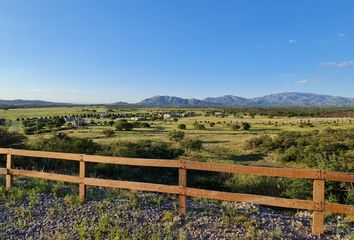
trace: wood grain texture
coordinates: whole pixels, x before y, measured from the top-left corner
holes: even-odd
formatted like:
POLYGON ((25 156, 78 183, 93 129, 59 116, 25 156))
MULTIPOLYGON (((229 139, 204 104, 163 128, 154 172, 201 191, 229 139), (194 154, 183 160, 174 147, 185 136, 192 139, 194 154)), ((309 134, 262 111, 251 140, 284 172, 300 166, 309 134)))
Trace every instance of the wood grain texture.
POLYGON ((84 185, 97 186, 125 189, 135 190, 148 191, 165 193, 176 194, 181 194, 182 192, 182 188, 178 186, 167 185, 157 184, 138 182, 125 181, 113 180, 102 179, 90 178, 84 178, 84 185))
POLYGON ((13 155, 20 156, 30 157, 47 158, 55 159, 66 160, 80 161, 81 155, 79 154, 66 153, 52 152, 37 151, 29 150, 9 149, 9 153, 13 155))
POLYGON ((354 183, 354 173, 334 172, 336 171, 325 171, 323 172, 324 176, 324 179, 328 181, 332 181, 349 182, 354 183))
POLYGON ((266 167, 246 166, 226 164, 211 163, 207 163, 191 161, 186 161, 186 168, 190 170, 196 170, 218 172, 232 173, 245 174, 256 175, 260 176, 279 177, 293 178, 312 179, 321 179, 321 170, 301 169, 282 168, 266 167))
POLYGON ((7 173, 7 169, 5 168, 0 168, 0 175, 6 175, 7 173))
POLYGON ((177 168, 179 168, 180 164, 180 162, 176 160, 171 160, 149 159, 136 158, 114 157, 104 156, 88 155, 84 155, 84 161, 87 162, 99 163, 108 164, 113 164, 126 165, 135 166, 156 167, 177 168))
POLYGON ((9 170, 11 174, 16 176, 17 175, 34 178, 37 178, 51 180, 60 181, 74 183, 80 183, 81 181, 81 179, 80 178, 76 176, 72 176, 59 174, 49 173, 36 171, 32 171, 16 169, 9 170))
POLYGON ((86 171, 86 163, 81 158, 79 169, 79 175, 81 182, 79 185, 79 197, 81 201, 84 201, 86 197, 86 186, 83 182, 85 177, 86 171))
POLYGON ((7 174, 6 175, 6 189, 7 191, 10 190, 10 189, 12 185, 13 177, 11 173, 12 172, 10 172, 13 167, 13 159, 11 154, 7 154, 6 163, 7 174))
POLYGON ((315 210, 319 210, 320 206, 313 201, 289 199, 272 197, 258 195, 248 194, 232 193, 216 191, 206 190, 186 187, 186 195, 192 197, 213 199, 225 201, 246 202, 262 205, 274 206, 287 208, 298 209, 315 210))
POLYGON ((185 169, 179 169, 179 186, 183 188, 183 193, 179 195, 179 215, 181 216, 185 216, 186 212, 186 208, 187 198, 185 194, 185 188, 187 185, 187 170, 185 169))
POLYGON ((332 203, 324 203, 324 210, 328 212, 340 214, 344 214, 353 215, 354 217, 354 206, 352 205, 348 205, 332 203))
POLYGON ((324 227, 324 216, 323 205, 325 201, 325 181, 323 180, 314 180, 313 185, 313 201, 317 202, 321 205, 321 209, 313 212, 312 228, 312 232, 319 235, 324 233, 325 228, 324 227))

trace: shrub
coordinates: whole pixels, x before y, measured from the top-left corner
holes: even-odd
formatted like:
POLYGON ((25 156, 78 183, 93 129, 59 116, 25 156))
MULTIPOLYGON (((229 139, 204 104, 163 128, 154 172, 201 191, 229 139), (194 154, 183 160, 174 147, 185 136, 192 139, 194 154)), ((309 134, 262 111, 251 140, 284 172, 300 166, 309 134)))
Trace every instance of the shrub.
POLYGON ((204 124, 194 123, 193 125, 195 130, 206 130, 205 125, 204 124))
POLYGON ((129 131, 133 130, 134 126, 133 124, 125 121, 122 121, 118 122, 115 124, 116 130, 117 131, 129 131))
POLYGON ((241 126, 237 124, 233 124, 232 123, 231 128, 233 131, 237 131, 240 130, 241 126))
POLYGON ((147 139, 142 141, 134 142, 119 142, 112 146, 110 151, 113 152, 109 155, 128 157, 150 158, 163 159, 173 159, 183 154, 183 152, 181 149, 175 148, 170 144, 166 143, 148 141, 147 139))
POLYGON ((243 122, 242 124, 243 130, 247 130, 246 131, 250 129, 251 128, 251 124, 247 122, 243 122))
POLYGON ((178 129, 182 130, 186 130, 186 124, 181 123, 183 124, 178 124, 178 129))
POLYGON ((5 129, 4 128, 0 128, 0 147, 7 148, 19 148, 23 146, 26 139, 27 138, 23 135, 18 133, 13 132, 9 132, 5 129))
POLYGON ((171 141, 175 141, 178 142, 184 139, 185 135, 186 134, 182 131, 177 131, 175 130, 169 133, 169 138, 171 141))
POLYGON ((111 130, 103 130, 103 134, 107 137, 111 137, 114 136, 115 132, 114 131, 110 129, 111 130))
POLYGON ((198 151, 202 149, 203 145, 202 141, 198 139, 189 139, 182 142, 182 147, 187 151, 198 151))

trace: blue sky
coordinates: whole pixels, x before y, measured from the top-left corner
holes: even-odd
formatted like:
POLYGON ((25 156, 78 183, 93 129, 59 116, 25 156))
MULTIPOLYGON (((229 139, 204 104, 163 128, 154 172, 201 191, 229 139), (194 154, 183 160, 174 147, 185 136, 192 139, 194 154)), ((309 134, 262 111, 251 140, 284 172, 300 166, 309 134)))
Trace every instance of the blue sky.
POLYGON ((281 92, 307 92, 354 97, 354 0, 298 0, 294 1, 274 0, 267 1, 259 0, 183 0, 173 1, 159 0, 71 1, 36 1, 0 0, 0 99, 38 99, 55 101, 85 103, 106 103, 118 101, 133 102, 156 95, 169 95, 200 98, 231 94, 246 97, 252 97, 281 92))

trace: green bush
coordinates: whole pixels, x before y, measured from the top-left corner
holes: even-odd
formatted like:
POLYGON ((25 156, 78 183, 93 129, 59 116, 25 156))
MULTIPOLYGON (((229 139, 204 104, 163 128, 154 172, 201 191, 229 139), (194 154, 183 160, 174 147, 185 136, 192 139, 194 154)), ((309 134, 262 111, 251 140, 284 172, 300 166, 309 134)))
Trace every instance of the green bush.
POLYGON ((177 128, 181 130, 186 130, 187 128, 186 129, 186 124, 185 124, 181 123, 183 124, 178 124, 178 127, 177 128))
POLYGON ((175 131, 171 131, 168 135, 170 140, 173 141, 178 142, 184 139, 185 135, 186 134, 182 131, 178 131, 174 130, 175 131))
POLYGON ((197 151, 201 150, 203 146, 203 142, 201 140, 197 139, 189 139, 187 140, 186 140, 182 142, 182 146, 185 150, 190 152, 191 151, 197 151))
POLYGON ((5 148, 20 148, 24 146, 24 141, 25 143, 26 138, 24 135, 17 133, 13 132, 9 132, 4 128, 0 128, 0 147, 5 148))
POLYGON ((129 131, 133 130, 134 126, 132 123, 124 121, 120 121, 115 124, 116 130, 117 131, 129 131))
POLYGON ((181 149, 173 147, 171 144, 158 142, 154 142, 146 140, 135 142, 119 142, 111 146, 110 150, 113 156, 134 157, 145 158, 164 159, 173 159, 183 154, 183 152, 181 149))

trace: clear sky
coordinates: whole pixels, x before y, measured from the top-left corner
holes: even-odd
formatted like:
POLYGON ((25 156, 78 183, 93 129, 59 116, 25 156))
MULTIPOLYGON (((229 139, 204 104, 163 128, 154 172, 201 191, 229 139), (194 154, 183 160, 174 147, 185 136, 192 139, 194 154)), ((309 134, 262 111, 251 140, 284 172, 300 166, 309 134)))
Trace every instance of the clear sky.
POLYGON ((169 95, 200 98, 229 94, 247 97, 252 97, 281 92, 307 92, 354 97, 354 0, 348 0, 242 0, 131 0, 97 1, 84 0, 36 1, 0 0, 0 99, 35 99, 82 103, 106 103, 118 101, 133 102, 156 95, 169 95))

